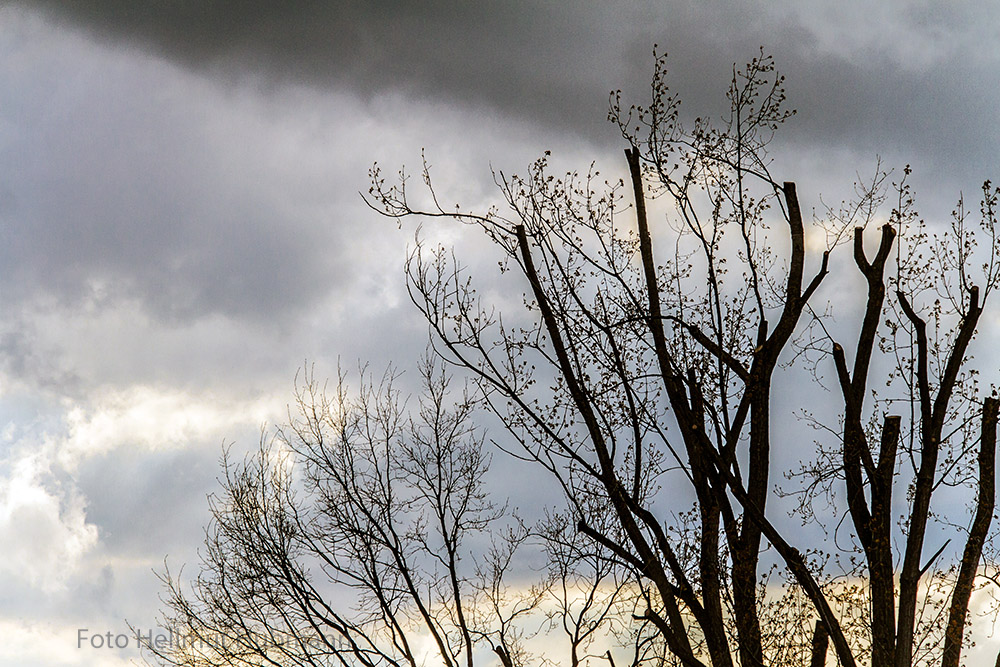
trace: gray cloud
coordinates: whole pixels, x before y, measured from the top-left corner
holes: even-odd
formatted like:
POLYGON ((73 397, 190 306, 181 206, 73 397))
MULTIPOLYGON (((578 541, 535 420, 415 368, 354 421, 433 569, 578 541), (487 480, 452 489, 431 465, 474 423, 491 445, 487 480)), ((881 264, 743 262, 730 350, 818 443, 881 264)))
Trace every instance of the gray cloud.
POLYGON ((998 79, 997 12, 967 3, 936 6, 891 1, 875 9, 861 3, 838 4, 836 12, 823 3, 629 3, 625 6, 593 2, 565 4, 521 0, 512 3, 406 2, 196 2, 126 2, 27 0, 22 3, 84 28, 103 39, 153 51, 193 69, 225 77, 261 76, 268 81, 296 81, 324 88, 348 88, 370 96, 389 89, 507 114, 582 136, 608 147, 616 137, 604 123, 608 90, 645 91, 654 42, 670 54, 673 80, 693 114, 717 111, 731 65, 753 56, 761 45, 776 56, 780 68, 788 75, 789 99, 801 112, 785 136, 808 150, 848 146, 863 155, 895 153, 902 160, 960 179, 981 180, 1000 139, 992 121, 998 79))
MULTIPOLYGON (((519 2, 496 4, 445 2, 398 3, 361 1, 276 3, 262 2, 98 2, 63 3, 42 1, 26 3, 83 26, 100 36, 155 51, 195 69, 243 74, 254 73, 326 86, 346 85, 370 94, 391 87, 458 100, 581 121, 591 114, 578 103, 596 90, 603 97, 607 83, 593 77, 594 70, 603 73, 619 65, 620 57, 604 58, 609 48, 626 52, 631 46, 632 36, 620 44, 609 44, 609 31, 592 29, 608 23, 611 13, 595 4, 581 11, 563 9, 549 3, 519 2)), ((603 112, 603 99, 598 99, 597 114, 603 112)))
POLYGON ((201 87, 148 59, 129 67, 105 53, 75 46, 57 48, 33 68, 36 79, 29 84, 10 80, 17 74, 7 68, 5 84, 22 83, 18 104, 1 112, 10 136, 0 148, 0 180, 8 194, 0 214, 4 240, 0 254, 0 276, 11 295, 44 292, 66 302, 95 304, 127 296, 139 296, 161 317, 186 319, 214 312, 243 317, 271 317, 300 306, 348 276, 338 275, 341 262, 328 254, 336 230, 316 215, 330 189, 306 193, 293 163, 281 159, 300 137, 261 121, 253 102, 226 99, 225 93, 201 87), (290 192, 302 194, 291 210, 286 201, 290 192), (226 117, 211 111, 229 105, 226 117))
MULTIPOLYGON (((42 601, 30 582, 19 582, 0 598, 7 616, 111 624, 126 616, 152 623, 157 585, 147 562, 168 553, 190 563, 206 516, 204 494, 216 489, 214 466, 223 437, 251 448, 260 432, 253 401, 261 397, 288 401, 292 375, 303 359, 316 362, 319 377, 335 375, 338 355, 349 371, 358 357, 373 358, 373 370, 393 358, 406 370, 423 349, 425 327, 406 302, 400 266, 407 237, 366 210, 358 197, 370 161, 412 165, 425 145, 446 201, 484 209, 494 195, 487 165, 516 171, 548 147, 561 168, 599 159, 606 173, 621 168, 620 138, 605 122, 608 89, 621 88, 637 102, 647 93, 654 41, 670 54, 671 80, 690 114, 719 114, 732 63, 746 61, 764 44, 788 78, 789 102, 800 110, 775 148, 783 176, 799 180, 807 207, 883 155, 893 167, 911 161, 926 185, 943 185, 943 210, 996 166, 997 11, 952 2, 945 8, 894 3, 737 3, 369 2, 174 0, 0 0, 0 282, 5 312, 0 331, 3 414, 18 447, 2 442, 10 461, 48 441, 77 453, 78 467, 43 485, 42 507, 58 520, 60 506, 76 500, 99 536, 68 590, 42 601), (182 417, 189 409, 209 426, 187 429, 182 417), (154 526, 146 519, 159 507, 170 513, 154 526), (200 404, 231 416, 198 416, 200 404), (69 443, 66 426, 87 427, 69 443)), ((457 244, 478 278, 493 268, 493 258, 460 231, 427 225, 427 233, 457 244)), ((523 479, 509 458, 496 457, 496 475, 523 479)), ((72 642, 72 631, 37 646, 72 642)), ((52 519, 52 540, 66 527, 52 519)))
MULTIPOLYGON (((160 559, 173 551, 175 556, 179 545, 190 544, 199 537, 209 518, 206 494, 215 488, 219 472, 218 463, 222 450, 220 442, 204 442, 199 446, 182 449, 151 452, 126 448, 90 458, 83 462, 77 476, 79 489, 89 500, 87 511, 88 520, 99 529, 103 547, 118 557, 141 559, 147 564, 159 565, 160 559)), ((253 442, 253 432, 231 434, 253 442)))

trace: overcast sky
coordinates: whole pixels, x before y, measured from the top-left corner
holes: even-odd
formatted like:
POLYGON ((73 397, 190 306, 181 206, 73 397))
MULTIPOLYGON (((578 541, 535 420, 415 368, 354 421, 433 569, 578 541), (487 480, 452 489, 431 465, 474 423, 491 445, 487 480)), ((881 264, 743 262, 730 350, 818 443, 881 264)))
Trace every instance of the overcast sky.
MULTIPOLYGON (((931 217, 948 213, 962 190, 974 196, 984 178, 1000 177, 1000 4, 963 2, 473 2, 138 0, 38 0, 0 3, 0 665, 125 665, 129 652, 77 648, 77 630, 125 632, 125 618, 143 628, 156 625, 158 584, 150 569, 195 562, 223 442, 253 445, 263 424, 281 420, 296 371, 308 359, 324 377, 364 359, 409 363, 424 347, 426 331, 405 297, 401 266, 414 229, 378 218, 361 201, 371 163, 417 165, 424 147, 447 199, 482 208, 495 200, 490 167, 517 172, 547 149, 560 164, 622 172, 620 135, 606 121, 609 90, 620 88, 640 100, 648 87, 654 43, 668 53, 673 83, 691 114, 717 114, 733 63, 743 63, 764 46, 787 76, 790 105, 800 110, 775 146, 777 178, 797 181, 806 208, 847 195, 856 173, 871 174, 877 156, 894 169, 912 163, 919 205, 931 217)), ((452 229, 432 232, 478 252, 481 246, 452 229)))

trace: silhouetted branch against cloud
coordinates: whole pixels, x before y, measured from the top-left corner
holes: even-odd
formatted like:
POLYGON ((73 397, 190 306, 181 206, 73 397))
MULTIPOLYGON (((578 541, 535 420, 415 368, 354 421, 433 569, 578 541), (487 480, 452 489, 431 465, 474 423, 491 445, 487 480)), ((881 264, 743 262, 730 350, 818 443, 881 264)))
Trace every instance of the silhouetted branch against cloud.
MULTIPOLYGON (((779 174, 770 152, 790 118, 784 77, 764 50, 733 71, 726 116, 684 119, 665 55, 657 57, 648 100, 631 106, 616 94, 609 115, 625 143, 626 179, 605 178, 595 166, 556 177, 547 150, 522 175, 495 174, 505 206, 482 211, 444 208, 426 159, 418 178, 392 180, 373 167, 366 202, 388 218, 464 225, 489 240, 501 277, 467 269, 454 248, 417 236, 406 263, 407 292, 430 327, 433 357, 420 366, 421 398, 405 398, 392 367, 379 377, 362 368, 360 391, 303 376, 290 424, 242 464, 227 461, 201 574, 189 589, 167 573, 167 623, 178 632, 216 639, 194 664, 250 664, 265 657, 385 665, 435 663, 474 666, 479 655, 511 667, 545 659, 577 665, 597 659, 633 665, 823 665, 831 652, 841 666, 958 665, 972 632, 967 623, 974 590, 991 586, 998 397, 996 386, 980 387, 972 344, 991 296, 1000 283, 996 204, 1000 190, 985 182, 976 223, 961 202, 948 229, 929 228, 918 215, 907 168, 895 182, 882 172, 856 187, 856 200, 823 220, 807 221, 798 185, 779 174), (487 445, 546 475, 563 498, 541 520, 509 513, 524 492, 485 484, 492 458, 487 445), (792 408, 825 430, 813 443, 785 415, 792 408), (818 391, 809 378, 832 386, 820 416, 809 416, 818 391), (525 585, 524 560, 544 563, 544 577, 525 585), (970 520, 949 520, 958 497, 973 504, 970 520), (488 441, 476 422, 498 420, 504 431, 488 441), (807 239, 807 225, 825 231, 826 247, 807 239), (789 509, 817 532, 804 531, 781 512, 789 509), (851 296, 822 305, 832 286, 851 296), (444 367, 455 370, 468 384, 459 392, 444 367), (496 285, 524 296, 513 305, 496 285), (798 458, 781 483, 773 473, 798 458)), ((168 664, 191 664, 192 652, 171 648, 154 652, 168 664)))

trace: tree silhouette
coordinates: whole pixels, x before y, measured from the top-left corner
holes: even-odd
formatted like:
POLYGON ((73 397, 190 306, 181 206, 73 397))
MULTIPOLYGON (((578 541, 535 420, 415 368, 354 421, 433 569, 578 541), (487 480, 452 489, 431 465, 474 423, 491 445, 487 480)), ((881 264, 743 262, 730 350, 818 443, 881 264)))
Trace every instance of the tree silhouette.
POLYGON ((273 445, 242 466, 227 467, 203 566, 190 597, 168 574, 170 626, 203 636, 207 651, 159 651, 172 664, 472 665, 498 659, 504 666, 556 662, 702 666, 825 665, 829 648, 840 665, 957 667, 969 637, 971 595, 996 569, 984 553, 992 527, 998 400, 980 390, 969 350, 989 296, 1000 282, 996 229, 997 189, 985 182, 977 216, 960 201, 947 227, 929 227, 917 215, 906 169, 897 183, 881 171, 847 204, 805 225, 795 184, 774 179, 767 147, 788 117, 782 80, 763 54, 733 74, 726 118, 682 123, 679 102, 667 86, 666 60, 657 58, 648 105, 627 107, 613 93, 610 116, 625 140, 628 180, 604 181, 596 170, 550 176, 547 152, 523 177, 495 175, 507 209, 476 213, 440 206, 426 161, 422 173, 431 208, 412 206, 405 175, 389 182, 376 165, 367 202, 385 216, 448 218, 477 227, 497 248, 505 278, 524 292, 523 309, 479 291, 451 251, 417 242, 406 264, 410 295, 430 326, 435 354, 472 380, 474 390, 449 407, 446 376, 432 362, 424 365, 426 397, 410 415, 390 382, 366 383, 353 403, 342 390, 329 399, 309 376, 297 401, 302 415, 279 440, 304 472, 301 494, 273 445), (473 426, 477 409, 495 414, 507 431, 500 446, 548 472, 566 504, 533 525, 516 523, 481 481, 489 464, 486 443, 473 426), (776 394, 807 376, 830 387, 821 411, 799 403, 800 414, 819 434, 810 448, 776 408, 776 394), (544 554, 549 573, 533 587, 508 583, 523 550, 544 554), (785 515, 788 506, 833 534, 843 521, 848 538, 812 545, 785 515), (567 635, 568 657, 530 652, 536 628, 567 635), (803 461, 780 486, 774 479, 775 451, 803 461), (866 247, 866 230, 882 220, 875 252, 866 247), (841 297, 820 302, 831 281, 841 297))

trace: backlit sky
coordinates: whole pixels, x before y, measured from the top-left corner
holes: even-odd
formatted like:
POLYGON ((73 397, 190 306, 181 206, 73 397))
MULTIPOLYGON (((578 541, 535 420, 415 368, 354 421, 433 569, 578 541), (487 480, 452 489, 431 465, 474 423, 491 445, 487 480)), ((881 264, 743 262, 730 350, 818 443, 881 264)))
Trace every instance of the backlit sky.
MULTIPOLYGON (((252 446, 263 424, 281 421, 297 369, 308 359, 324 377, 361 359, 409 363, 423 349, 426 331, 406 299, 401 266, 414 229, 380 219, 361 202, 370 164, 417 165, 424 147, 447 199, 482 209, 495 199, 490 168, 517 172, 547 149, 558 165, 623 172, 620 135, 605 121, 609 90, 620 88, 639 101, 646 94, 654 44, 668 53, 673 82, 690 114, 718 114, 733 62, 744 63, 763 45, 787 77, 790 104, 799 111, 773 147, 778 180, 796 180, 804 207, 840 201, 857 175, 870 175, 878 155, 889 168, 912 164, 919 205, 929 218, 945 216, 962 191, 974 199, 983 179, 1000 176, 1000 5, 965 2, 528 2, 288 2, 200 0, 37 0, 0 2, 0 665, 126 665, 130 652, 77 648, 78 628, 92 634, 155 626, 159 591, 152 569, 195 562, 223 442, 252 446)), ((477 252, 484 246, 448 228, 431 232, 477 252)), ((980 346, 997 339, 995 314, 981 330, 980 346)))

